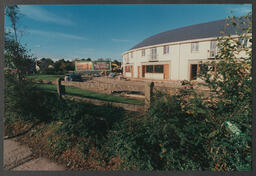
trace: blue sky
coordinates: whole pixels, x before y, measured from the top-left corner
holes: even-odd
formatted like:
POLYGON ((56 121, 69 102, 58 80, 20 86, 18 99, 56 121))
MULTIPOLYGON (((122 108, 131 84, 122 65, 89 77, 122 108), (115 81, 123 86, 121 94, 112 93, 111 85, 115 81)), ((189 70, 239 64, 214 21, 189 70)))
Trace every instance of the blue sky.
MULTIPOLYGON (((55 59, 65 59, 72 60, 76 58, 109 58, 121 60, 121 54, 146 38, 158 33, 177 28, 189 25, 223 19, 229 15, 232 10, 234 15, 239 16, 247 14, 252 8, 250 4, 233 5, 229 4, 225 5, 218 4, 214 5, 207 4, 203 5, 198 4, 188 5, 183 4, 179 5, 175 4, 166 5, 149 5, 146 4, 142 5, 25 5, 19 6, 22 15, 19 22, 20 36, 20 41, 30 49, 33 55, 39 58, 48 57, 55 59)), ((9 18, 5 18, 5 26, 7 30, 10 26, 9 18)))

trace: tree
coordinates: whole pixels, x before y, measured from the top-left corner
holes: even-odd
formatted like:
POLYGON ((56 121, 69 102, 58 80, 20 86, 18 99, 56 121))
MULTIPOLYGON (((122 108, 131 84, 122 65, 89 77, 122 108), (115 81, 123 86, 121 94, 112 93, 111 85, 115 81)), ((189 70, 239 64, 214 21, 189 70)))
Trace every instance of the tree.
POLYGON ((13 5, 15 6, 7 6, 6 11, 6 15, 10 18, 12 25, 12 26, 14 33, 14 38, 11 33, 5 33, 6 38, 5 39, 5 62, 6 67, 10 68, 17 69, 17 72, 19 80, 22 80, 24 77, 24 75, 31 71, 35 65, 34 59, 32 57, 29 53, 27 49, 20 43, 18 42, 17 33, 17 25, 19 18, 19 9, 17 5, 13 5))
POLYGON ((249 170, 251 167, 251 133, 252 111, 252 61, 252 44, 250 43, 252 36, 251 34, 252 30, 252 17, 250 12, 247 16, 241 17, 234 17, 234 16, 227 18, 227 31, 235 30, 238 36, 235 38, 230 35, 225 35, 218 38, 218 52, 215 60, 204 64, 201 70, 201 77, 214 95, 208 98, 209 105, 214 113, 214 120, 218 124, 215 131, 213 131, 215 139, 210 142, 211 158, 214 162, 215 168, 217 170, 249 170), (232 124, 234 124, 241 133, 235 134, 229 134, 225 132, 222 127, 227 121, 232 124), (212 66, 216 68, 216 71, 207 69, 212 66))
POLYGON ((15 41, 18 42, 17 35, 17 23, 19 19, 19 7, 16 5, 12 5, 14 6, 7 6, 6 9, 6 15, 10 18, 13 30, 14 31, 15 41))

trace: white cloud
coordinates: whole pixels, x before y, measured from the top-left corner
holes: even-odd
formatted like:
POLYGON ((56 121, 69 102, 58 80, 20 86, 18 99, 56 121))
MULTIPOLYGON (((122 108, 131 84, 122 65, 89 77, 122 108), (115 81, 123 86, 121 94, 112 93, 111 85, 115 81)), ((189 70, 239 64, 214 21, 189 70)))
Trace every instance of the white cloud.
POLYGON ((76 40, 88 40, 84 37, 71 34, 63 33, 59 32, 45 31, 30 29, 28 31, 29 33, 43 36, 47 37, 56 38, 64 38, 76 40))
POLYGON ((130 42, 130 40, 120 39, 112 39, 113 42, 130 42))
POLYGON ((233 16, 234 15, 238 15, 240 16, 248 14, 250 12, 252 12, 252 5, 248 4, 244 5, 239 5, 238 7, 234 7, 228 8, 228 12, 232 11, 233 16))
POLYGON ((21 14, 22 14, 29 18, 37 21, 48 22, 49 22, 62 25, 74 25, 74 23, 72 21, 62 17, 60 17, 50 12, 39 7, 32 6, 28 5, 23 5, 19 6, 21 14))

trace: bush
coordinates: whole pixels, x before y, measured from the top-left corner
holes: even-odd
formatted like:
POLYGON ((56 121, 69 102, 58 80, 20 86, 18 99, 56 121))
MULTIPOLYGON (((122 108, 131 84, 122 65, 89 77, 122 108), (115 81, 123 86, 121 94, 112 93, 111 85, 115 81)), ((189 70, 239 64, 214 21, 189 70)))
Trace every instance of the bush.
POLYGON ((14 121, 18 119, 24 121, 31 121, 35 120, 48 121, 52 119, 52 115, 51 112, 52 108, 58 100, 57 97, 50 93, 42 92, 37 88, 35 84, 28 80, 18 80, 15 74, 5 74, 5 121, 10 122, 14 121))

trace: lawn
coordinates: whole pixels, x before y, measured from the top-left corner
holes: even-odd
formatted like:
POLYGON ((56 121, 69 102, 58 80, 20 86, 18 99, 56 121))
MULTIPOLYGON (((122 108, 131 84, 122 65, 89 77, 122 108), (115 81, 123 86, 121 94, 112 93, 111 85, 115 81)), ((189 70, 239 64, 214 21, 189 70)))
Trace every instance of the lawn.
MULTIPOLYGON (((71 86, 65 86, 66 95, 71 95, 76 96, 89 98, 103 100, 113 102, 123 103, 130 104, 135 104, 142 105, 144 104, 144 100, 132 99, 123 97, 113 96, 101 93, 91 91, 78 88, 71 86)), ((48 92, 57 93, 57 90, 56 85, 50 84, 37 84, 38 87, 48 92)))
POLYGON ((64 77, 64 75, 42 75, 38 74, 40 75, 31 75, 26 77, 32 79, 37 79, 51 81, 55 80, 59 77, 64 77))

